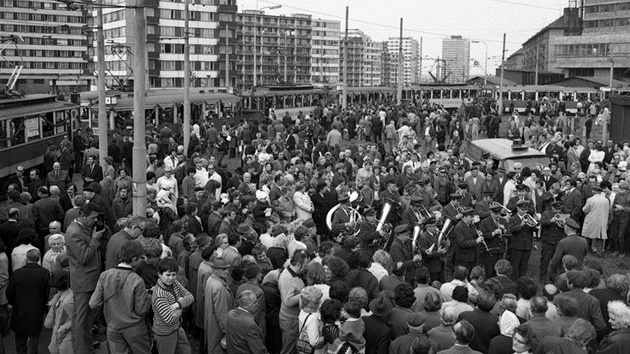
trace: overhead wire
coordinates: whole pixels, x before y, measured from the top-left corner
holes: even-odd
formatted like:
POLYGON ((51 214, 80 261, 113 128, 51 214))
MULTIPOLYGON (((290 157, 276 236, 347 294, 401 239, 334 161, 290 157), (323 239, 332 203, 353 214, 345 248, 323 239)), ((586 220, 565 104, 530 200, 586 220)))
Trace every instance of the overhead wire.
MULTIPOLYGON (((290 5, 275 1, 262 0, 263 2, 275 5, 281 5, 282 7, 297 10, 303 12, 325 16, 345 20, 344 16, 337 15, 290 5)), ((403 27, 404 31, 435 36, 436 37, 425 37, 425 39, 441 39, 446 37, 450 37, 451 34, 415 29, 416 28, 403 27)), ((388 25, 354 18, 350 17, 348 21, 375 26, 379 28, 385 28, 399 30, 399 26, 388 25)), ((499 39, 479 38, 476 37, 472 39, 489 42, 502 43, 503 41, 499 39)), ((506 43, 519 45, 523 44, 521 42, 511 41, 506 41, 506 43)), ((530 31, 509 31, 512 33, 520 32, 525 33, 530 31)), ((519 3, 515 3, 513 4, 527 6, 527 4, 519 3)), ((508 0, 490 0, 493 1, 504 1, 510 3, 508 0)), ((545 9, 553 9, 548 7, 539 7, 545 9)), ((532 29, 531 31, 536 31, 536 29, 532 29)))

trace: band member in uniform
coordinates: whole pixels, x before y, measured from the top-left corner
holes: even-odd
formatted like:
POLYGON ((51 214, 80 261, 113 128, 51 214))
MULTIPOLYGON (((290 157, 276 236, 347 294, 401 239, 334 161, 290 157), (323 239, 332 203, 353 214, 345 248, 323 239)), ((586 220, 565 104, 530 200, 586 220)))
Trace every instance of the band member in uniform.
POLYGON ((414 254, 415 250, 412 249, 412 240, 410 236, 413 228, 406 224, 400 224, 394 230, 395 236, 390 248, 390 253, 393 263, 393 267, 403 273, 406 282, 413 286, 415 279, 415 268, 422 260, 421 254, 414 254))
POLYGON ((542 236, 542 247, 540 265, 540 279, 543 280, 548 279, 548 268, 550 261, 554 254, 558 243, 565 235, 564 232, 564 222, 555 217, 560 213, 563 203, 560 201, 556 201, 551 204, 551 210, 543 211, 541 218, 542 236))
POLYGON ((484 246, 481 252, 481 259, 486 273, 486 277, 489 278, 496 276, 494 268, 497 261, 502 258, 506 247, 505 240, 504 238, 507 232, 507 220, 500 215, 504 207, 498 203, 493 203, 490 207, 491 214, 479 223, 479 229, 482 233, 488 249, 484 246))
POLYGON ((535 212, 534 204, 531 200, 531 195, 529 187, 523 184, 517 184, 516 187, 516 194, 511 197, 510 198, 506 207, 511 211, 513 215, 516 214, 517 202, 525 200, 525 201, 529 201, 528 213, 533 216, 535 212))
POLYGON ((475 202, 471 194, 467 192, 468 184, 464 182, 462 182, 457 185, 458 187, 457 193, 461 194, 462 195, 462 199, 460 201, 460 205, 466 208, 473 208, 475 202))
POLYGON ((346 191, 342 191, 338 196, 337 200, 341 204, 339 208, 333 213, 332 218, 332 224, 331 233, 335 236, 339 235, 352 229, 355 227, 355 221, 352 220, 352 215, 356 212, 352 210, 351 204, 349 198, 349 193, 346 191))
MULTIPOLYGON (((462 195, 458 193, 454 193, 450 195, 451 202, 442 209, 443 218, 450 219, 454 226, 462 219, 460 202, 462 198, 462 195)), ((452 272, 454 268, 455 242, 454 235, 452 231, 447 235, 450 243, 450 247, 448 247, 446 255, 444 262, 445 278, 446 281, 450 281, 452 277, 452 272)))
POLYGON ((455 255, 454 266, 465 266, 467 269, 472 270, 476 263, 477 249, 477 244, 481 243, 484 239, 479 233, 474 224, 475 215, 473 209, 469 208, 462 211, 463 217, 455 227, 451 233, 455 239, 455 255))
POLYGON ((528 212, 531 203, 526 200, 521 200, 516 203, 517 209, 517 213, 510 218, 508 225, 508 231, 511 235, 509 245, 511 258, 510 258, 513 268, 513 279, 516 280, 527 274, 528 263, 533 245, 533 234, 536 230, 533 224, 524 217, 528 212))
POLYGON ((410 207, 405 210, 402 214, 402 219, 401 223, 404 224, 413 225, 423 222, 426 216, 421 213, 425 211, 424 210, 422 204, 423 199, 422 195, 418 192, 414 192, 410 198, 410 207))
POLYGON ((462 195, 458 193, 454 193, 450 195, 450 202, 446 206, 442 208, 442 214, 444 217, 452 219, 455 222, 460 221, 461 217, 460 209, 462 209, 460 202, 462 198, 462 195))
POLYGON ((386 185, 386 190, 380 193, 380 199, 382 203, 389 202, 392 204, 392 208, 390 212, 387 217, 386 222, 387 222, 393 225, 398 225, 401 219, 403 210, 402 209, 402 199, 396 184, 397 180, 393 178, 387 180, 386 185))
POLYGON ((480 220, 486 219, 491 213, 490 206, 493 202, 494 191, 486 190, 483 194, 483 199, 475 204, 475 214, 479 215, 480 220))
POLYGON ((443 262, 442 258, 446 253, 447 249, 438 243, 439 230, 437 226, 435 217, 431 217, 423 221, 425 229, 419 241, 418 246, 422 253, 423 265, 426 266, 430 273, 430 282, 437 280, 444 283, 443 262))

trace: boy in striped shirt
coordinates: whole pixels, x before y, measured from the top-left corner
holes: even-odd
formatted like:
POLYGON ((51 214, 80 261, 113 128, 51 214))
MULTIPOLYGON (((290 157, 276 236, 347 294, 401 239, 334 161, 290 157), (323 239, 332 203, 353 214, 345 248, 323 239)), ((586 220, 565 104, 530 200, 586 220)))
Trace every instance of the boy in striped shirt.
POLYGON ((194 300, 193 295, 180 284, 176 279, 178 268, 177 262, 172 258, 166 258, 161 260, 157 263, 157 267, 159 278, 156 285, 152 288, 152 305, 154 313, 153 331, 159 353, 191 353, 191 348, 180 322, 183 309, 193 304, 194 300))

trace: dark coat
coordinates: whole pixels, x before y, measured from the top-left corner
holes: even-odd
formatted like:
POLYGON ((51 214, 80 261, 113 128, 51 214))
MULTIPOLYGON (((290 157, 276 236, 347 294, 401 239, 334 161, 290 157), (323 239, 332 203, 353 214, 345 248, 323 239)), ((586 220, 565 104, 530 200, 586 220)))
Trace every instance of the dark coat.
POLYGON ((492 279, 495 279, 499 281, 503 287, 503 289, 502 293, 504 294, 511 293, 516 295, 516 284, 513 280, 508 277, 504 276, 497 276, 492 279))
POLYGON ((572 289, 556 296, 569 297, 574 298, 580 306, 578 308, 577 317, 584 319, 594 325, 596 331, 600 332, 606 329, 606 324, 603 319, 599 302, 596 298, 586 293, 581 289, 572 289))
POLYGON ((617 354, 626 353, 630 345, 630 328, 624 328, 622 329, 618 329, 612 332, 605 337, 600 343, 597 352, 599 354, 617 354))
POLYGON ((473 226, 467 224, 463 221, 460 221, 453 230, 452 233, 456 241, 455 248, 455 265, 467 265, 468 263, 475 262, 476 256, 477 244, 476 240, 478 236, 473 226))
POLYGON ((576 235, 572 235, 564 238, 559 241, 556 247, 556 250, 550 262, 549 268, 554 273, 561 264, 562 259, 564 255, 572 255, 576 257, 580 262, 582 262, 589 250, 588 244, 586 239, 582 237, 576 235))
POLYGON ((577 188, 575 188, 563 198, 563 202, 562 213, 566 214, 570 214, 575 221, 579 220, 582 212, 583 200, 582 196, 580 192, 577 188))
POLYGON ((226 329, 227 351, 234 354, 258 353, 263 354, 267 353, 264 343, 261 329, 256 323, 253 316, 248 312, 240 308, 237 308, 230 311, 227 316, 226 329))
POLYGON ((366 341, 365 350, 365 354, 379 354, 388 353, 389 348, 392 338, 391 329, 384 320, 373 315, 365 317, 361 317, 365 325, 365 330, 363 334, 366 341))
POLYGON ((415 279, 415 266, 413 260, 413 252, 410 239, 403 243, 398 237, 395 237, 391 245, 390 250, 390 254, 395 267, 397 263, 402 262, 402 267, 400 268, 404 271, 405 279, 415 279))
POLYGON ((608 303, 611 301, 620 301, 625 302, 625 299, 617 292, 611 289, 601 289, 597 288, 590 291, 589 294, 599 300, 602 316, 608 328, 608 331, 612 331, 612 327, 610 325, 609 320, 608 303))
POLYGON ((81 172, 84 183, 84 185, 87 185, 93 182, 99 182, 103 180, 103 172, 102 167, 95 162, 93 168, 92 165, 87 165, 87 164, 83 167, 82 172, 81 172), (85 179, 88 178, 93 179, 89 181, 85 179))
POLYGON ((11 321, 11 329, 18 334, 29 335, 39 335, 42 329, 43 321, 47 311, 47 303, 49 292, 49 282, 50 274, 48 270, 35 263, 27 263, 24 267, 15 270, 10 280, 6 292, 8 302, 13 306, 11 321))
POLYGON ((426 230, 422 235, 418 243, 418 247, 419 247, 422 253, 423 261, 423 265, 428 269, 430 273, 437 273, 442 271, 443 266, 443 262, 438 252, 439 245, 437 244, 438 238, 437 234, 433 235, 426 230), (431 253, 426 251, 433 246, 431 253))
POLYGON ((492 339, 496 336, 500 334, 498 323, 498 316, 478 309, 473 310, 475 311, 470 311, 462 312, 459 317, 460 320, 466 320, 472 324, 475 329, 475 334, 469 345, 474 350, 480 351, 484 353, 487 353, 492 339))
POLYGON ((533 237, 532 233, 534 229, 527 225, 521 225, 521 218, 517 213, 510 218, 508 225, 508 231, 511 235, 509 241, 509 248, 515 250, 531 250, 533 246, 533 237))
POLYGON ((378 296, 379 290, 379 283, 375 276, 370 272, 364 268, 360 268, 351 270, 348 275, 348 282, 351 289, 355 287, 360 287, 366 290, 368 297, 369 302, 374 299, 378 296))
POLYGON ((499 235, 493 234, 499 227, 497 223, 504 226, 507 231, 507 221, 503 218, 498 218, 496 223, 490 216, 481 221, 479 225, 479 229, 482 233, 489 250, 489 253, 496 254, 502 254, 505 249, 505 240, 499 235))
POLYGON ((47 231, 50 222, 55 221, 63 222, 65 214, 63 209, 57 200, 50 197, 46 197, 39 200, 33 204, 33 216, 36 227, 38 231, 43 232, 47 231))

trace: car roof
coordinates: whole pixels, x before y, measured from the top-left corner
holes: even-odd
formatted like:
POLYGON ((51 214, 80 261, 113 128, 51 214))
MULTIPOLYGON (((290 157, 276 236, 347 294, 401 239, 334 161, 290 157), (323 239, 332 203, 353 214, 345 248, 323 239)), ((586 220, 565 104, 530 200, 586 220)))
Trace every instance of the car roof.
POLYGON ((473 141, 471 143, 484 151, 484 153, 489 153, 494 157, 500 160, 517 158, 538 157, 546 157, 546 155, 540 151, 530 147, 526 149, 512 149, 513 140, 496 138, 498 139, 481 139, 473 141))

